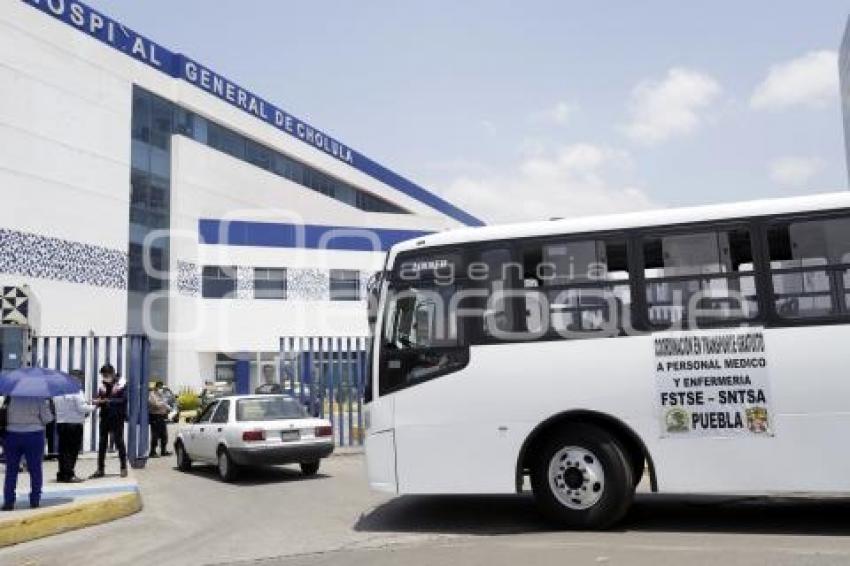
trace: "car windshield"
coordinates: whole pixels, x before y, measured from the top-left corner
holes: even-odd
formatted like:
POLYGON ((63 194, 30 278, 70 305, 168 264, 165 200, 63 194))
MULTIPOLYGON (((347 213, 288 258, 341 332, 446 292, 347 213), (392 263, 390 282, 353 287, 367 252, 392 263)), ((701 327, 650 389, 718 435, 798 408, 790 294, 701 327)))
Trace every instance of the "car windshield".
POLYGON ((238 400, 236 408, 236 416, 238 421, 248 422, 292 419, 305 418, 305 413, 303 407, 294 399, 286 397, 269 397, 267 398, 255 398, 238 400))

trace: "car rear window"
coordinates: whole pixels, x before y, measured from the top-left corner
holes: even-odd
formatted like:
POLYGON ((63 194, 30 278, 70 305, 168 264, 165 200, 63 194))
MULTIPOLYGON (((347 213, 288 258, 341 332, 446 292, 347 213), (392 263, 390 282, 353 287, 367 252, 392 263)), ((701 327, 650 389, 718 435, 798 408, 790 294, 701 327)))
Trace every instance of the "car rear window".
POLYGON ((283 397, 270 397, 266 398, 248 399, 237 400, 236 415, 237 421, 249 422, 258 421, 280 420, 301 418, 305 417, 305 411, 299 402, 294 399, 283 397))

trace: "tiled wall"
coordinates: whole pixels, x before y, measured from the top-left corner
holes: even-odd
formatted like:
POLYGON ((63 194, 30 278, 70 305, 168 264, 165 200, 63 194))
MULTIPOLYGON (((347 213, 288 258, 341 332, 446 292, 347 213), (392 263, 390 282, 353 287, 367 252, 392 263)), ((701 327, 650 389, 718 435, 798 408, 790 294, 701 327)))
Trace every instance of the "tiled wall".
POLYGON ((128 254, 123 251, 51 237, 0 228, 0 273, 4 273, 84 284, 91 286, 126 289, 128 278, 128 254))

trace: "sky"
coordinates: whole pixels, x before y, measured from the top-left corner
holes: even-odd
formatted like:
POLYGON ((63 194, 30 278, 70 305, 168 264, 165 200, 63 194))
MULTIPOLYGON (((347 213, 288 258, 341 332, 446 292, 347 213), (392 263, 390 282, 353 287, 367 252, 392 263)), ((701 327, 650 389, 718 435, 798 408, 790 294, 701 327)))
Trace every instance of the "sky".
POLYGON ((666 0, 589 2, 569 1, 453 1, 284 2, 277 0, 144 0, 89 0, 89 4, 172 50, 181 51, 489 223, 528 220, 846 190, 848 185, 838 83, 837 52, 850 9, 849 0, 717 0, 697 3, 666 0))

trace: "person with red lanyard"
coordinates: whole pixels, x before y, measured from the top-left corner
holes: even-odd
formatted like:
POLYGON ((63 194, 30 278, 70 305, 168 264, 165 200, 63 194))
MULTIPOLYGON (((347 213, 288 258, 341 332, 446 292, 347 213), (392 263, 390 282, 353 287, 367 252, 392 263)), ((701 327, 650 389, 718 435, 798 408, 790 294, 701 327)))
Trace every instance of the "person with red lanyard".
POLYGON ((124 438, 124 429, 127 413, 126 385, 124 381, 116 379, 115 368, 109 362, 100 369, 101 383, 93 403, 99 409, 99 425, 98 466, 97 471, 90 477, 93 479, 105 477, 105 460, 110 436, 118 450, 121 477, 127 477, 127 453, 124 438))

